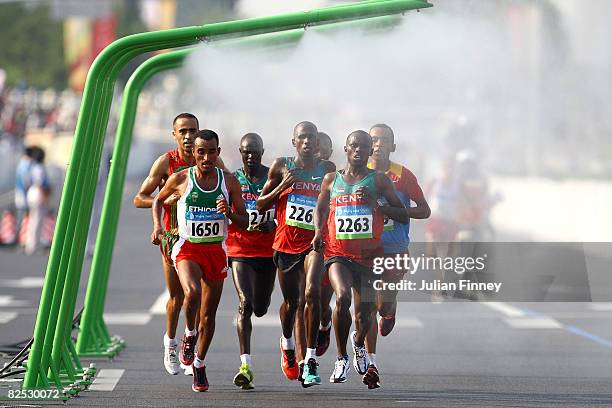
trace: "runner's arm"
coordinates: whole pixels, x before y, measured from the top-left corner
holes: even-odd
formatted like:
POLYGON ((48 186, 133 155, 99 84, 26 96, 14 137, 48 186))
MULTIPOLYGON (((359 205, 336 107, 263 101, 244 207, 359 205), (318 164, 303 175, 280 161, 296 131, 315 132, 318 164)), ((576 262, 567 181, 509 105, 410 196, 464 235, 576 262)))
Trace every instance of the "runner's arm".
POLYGON ((294 170, 286 171, 284 158, 277 158, 274 161, 269 170, 268 179, 264 185, 261 193, 256 202, 256 207, 258 211, 264 211, 270 208, 276 200, 282 191, 292 186, 295 181, 294 170))
POLYGON ((161 185, 169 170, 169 161, 168 157, 165 153, 155 161, 150 170, 149 174, 142 184, 138 192, 133 200, 134 206, 138 208, 151 208, 153 203, 153 192, 161 185))
POLYGON ((334 179, 334 173, 327 173, 325 176, 321 185, 321 190, 318 197, 314 215, 315 235, 312 241, 312 246, 315 251, 320 252, 324 246, 323 235, 329 213, 330 189, 334 179))
POLYGON ((416 203, 416 207, 405 208, 410 218, 419 219, 425 219, 429 217, 431 213, 430 208, 424 196, 423 191, 418 183, 416 176, 411 172, 406 169, 403 170, 407 173, 403 178, 404 182, 403 191, 404 189, 410 199, 416 203))
POLYGON ((406 209, 408 213, 410 218, 419 219, 424 219, 428 218, 431 214, 431 210, 425 198, 421 197, 416 199, 412 199, 415 203, 417 207, 411 207, 406 209))
POLYGON ((397 195, 392 182, 385 174, 379 173, 376 177, 376 181, 377 187, 381 194, 387 201, 389 205, 381 206, 378 207, 379 211, 384 215, 393 220, 404 224, 408 223, 410 218, 409 213, 397 195))
POLYGON ((164 229, 162 221, 162 210, 163 202, 169 197, 174 194, 181 195, 180 188, 185 178, 185 171, 181 171, 181 172, 173 174, 169 177, 164 186, 159 193, 153 200, 152 207, 153 229, 151 236, 151 241, 154 245, 158 245, 164 232, 164 229))
POLYGON ((242 195, 240 183, 235 176, 226 171, 225 175, 226 185, 230 196, 229 199, 235 211, 230 211, 230 208, 228 204, 225 214, 228 218, 240 228, 246 230, 249 224, 248 216, 242 195))

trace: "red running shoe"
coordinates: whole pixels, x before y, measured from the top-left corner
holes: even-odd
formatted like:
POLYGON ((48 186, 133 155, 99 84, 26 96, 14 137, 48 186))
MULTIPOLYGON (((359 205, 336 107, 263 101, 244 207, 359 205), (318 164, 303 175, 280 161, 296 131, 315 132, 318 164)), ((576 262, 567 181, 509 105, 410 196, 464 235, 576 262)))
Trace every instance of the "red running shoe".
POLYGON ((319 335, 318 333, 316 352, 316 356, 319 357, 323 356, 329 347, 330 343, 330 341, 331 325, 330 328, 326 330, 319 329, 319 335))
POLYGON ((281 365, 282 371, 286 378, 290 380, 294 380, 298 379, 300 373, 298 365, 295 358, 295 350, 284 350, 282 346, 282 338, 280 339, 281 361, 281 365))
POLYGON ((392 316, 381 316, 381 318, 379 321, 379 332, 381 336, 386 336, 390 334, 394 327, 395 323, 395 317, 394 315, 392 316))
POLYGON ((186 366, 192 365, 195 357, 195 349, 197 341, 197 335, 191 336, 184 335, 182 340, 181 347, 179 354, 179 359, 182 364, 186 366))
POLYGON ((193 367, 194 379, 192 387, 192 390, 196 392, 206 392, 209 388, 209 384, 207 378, 206 371, 206 367, 204 366, 196 369, 195 364, 193 367))
POLYGON ((378 372, 377 367, 371 364, 368 367, 366 374, 363 377, 363 383, 368 386, 368 389, 375 389, 380 387, 380 381, 378 372))

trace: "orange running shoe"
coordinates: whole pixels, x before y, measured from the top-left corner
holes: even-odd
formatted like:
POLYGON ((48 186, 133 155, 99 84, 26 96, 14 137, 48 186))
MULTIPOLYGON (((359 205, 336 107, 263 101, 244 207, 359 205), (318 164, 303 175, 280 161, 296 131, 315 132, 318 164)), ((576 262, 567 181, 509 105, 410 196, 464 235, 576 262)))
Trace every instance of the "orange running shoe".
POLYGON ((295 356, 295 350, 284 350, 282 346, 282 338, 280 339, 281 361, 281 365, 282 371, 286 378, 290 380, 294 380, 298 379, 299 375, 299 367, 296 361, 295 356))

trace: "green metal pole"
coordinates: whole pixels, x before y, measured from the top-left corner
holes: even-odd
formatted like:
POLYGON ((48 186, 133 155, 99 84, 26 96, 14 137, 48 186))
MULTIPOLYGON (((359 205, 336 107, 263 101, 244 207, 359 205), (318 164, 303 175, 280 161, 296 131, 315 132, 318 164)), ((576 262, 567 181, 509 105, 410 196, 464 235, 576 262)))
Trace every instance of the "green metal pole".
MULTIPOLYGON (((314 10, 307 12, 213 24, 197 27, 182 28, 157 32, 132 35, 116 41, 104 50, 94 62, 88 75, 81 110, 77 124, 71 162, 71 166, 68 171, 58 221, 58 231, 55 235, 64 235, 53 243, 35 329, 35 338, 23 386, 25 388, 35 387, 40 369, 46 370, 45 364, 41 363, 43 345, 45 341, 49 312, 59 298, 53 296, 56 287, 65 285, 65 277, 58 279, 57 265, 62 259, 61 253, 65 251, 64 237, 69 236, 74 239, 73 232, 82 228, 75 224, 78 216, 69 214, 70 203, 66 204, 66 200, 81 197, 83 193, 75 186, 78 179, 77 175, 81 169, 81 159, 92 157, 91 147, 84 142, 89 138, 98 142, 104 136, 100 134, 90 134, 92 127, 89 122, 91 114, 83 111, 100 108, 104 111, 108 108, 99 105, 100 99, 95 97, 96 83, 105 65, 114 63, 119 56, 126 56, 133 47, 144 53, 148 44, 154 49, 159 49, 186 46, 203 39, 217 36, 250 35, 259 33, 281 31, 308 25, 323 24, 382 15, 399 13, 410 9, 432 7, 424 0, 390 0, 364 4, 358 3, 345 7, 314 10), (166 40, 169 44, 161 46, 166 40)), ((86 204, 80 210, 90 217, 90 206, 86 204)), ((93 165, 99 168, 99 157, 93 165)), ((94 126, 95 133, 103 133, 94 126)), ((82 263, 74 261, 72 267, 82 263)), ((74 249, 79 250, 78 245, 74 249)))
POLYGON ((163 70, 179 67, 189 51, 181 50, 152 57, 140 66, 132 75, 126 85, 116 135, 112 159, 101 216, 101 221, 96 243, 108 242, 112 245, 96 245, 85 300, 85 306, 81 321, 81 330, 77 339, 77 353, 92 355, 92 343, 93 339, 89 337, 94 325, 101 319, 103 310, 108 274, 113 251, 122 196, 137 105, 138 97, 145 83, 154 75, 163 70))

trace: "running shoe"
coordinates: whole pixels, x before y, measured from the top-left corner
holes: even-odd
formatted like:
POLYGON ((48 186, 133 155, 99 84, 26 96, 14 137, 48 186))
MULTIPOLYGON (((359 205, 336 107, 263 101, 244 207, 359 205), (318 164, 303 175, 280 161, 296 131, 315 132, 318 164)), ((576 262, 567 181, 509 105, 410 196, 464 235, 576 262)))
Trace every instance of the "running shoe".
POLYGON ((396 320, 394 315, 392 316, 381 316, 381 318, 379 321, 379 332, 381 336, 386 336, 390 334, 394 327, 395 323, 396 320))
POLYGON ((254 389, 254 382, 253 384, 254 376, 248 364, 242 364, 238 372, 233 379, 233 383, 238 387, 244 390, 254 389))
POLYGON ((375 389, 380 387, 380 383, 379 374, 376 366, 370 364, 368 367, 366 374, 363 377, 363 383, 367 385, 369 390, 370 389, 375 389))
POLYGON ((321 385, 321 379, 317 371, 318 364, 314 358, 310 358, 304 366, 303 377, 303 387, 306 388, 316 385, 321 385))
POLYGON ((319 329, 319 333, 317 339, 316 356, 319 357, 323 356, 329 347, 330 343, 331 326, 327 330, 319 329))
POLYGON ((208 390, 209 386, 206 373, 205 366, 198 368, 194 366, 193 367, 194 379, 192 387, 192 390, 196 392, 204 392, 208 390))
POLYGON ((164 366, 167 372, 172 375, 177 375, 181 370, 180 364, 177 353, 177 347, 176 345, 173 347, 165 347, 164 356, 164 366))
POLYGON ((187 366, 181 363, 180 366, 184 371, 184 375, 187 376, 193 376, 193 365, 189 365, 187 366))
POLYGON ((356 330, 351 333, 351 343, 354 351, 353 364, 355 371, 361 375, 363 375, 366 373, 368 365, 367 356, 365 345, 359 346, 355 345, 355 339, 357 334, 356 330))
POLYGON ((338 357, 334 365, 334 369, 330 377, 330 383, 342 383, 346 382, 350 364, 349 363, 348 356, 343 357, 338 357))
POLYGON ((303 375, 304 369, 304 363, 302 360, 299 364, 299 372, 298 381, 301 383, 302 387, 307 388, 305 387, 304 386, 304 379, 303 375))
POLYGON ((299 368, 295 358, 295 350, 290 349, 285 351, 282 346, 282 338, 280 339, 281 361, 281 365, 282 371, 286 378, 290 380, 294 380, 298 379, 299 375, 299 368))
POLYGON ((181 347, 179 355, 179 359, 181 363, 187 366, 191 365, 193 363, 195 356, 195 349, 197 341, 197 335, 191 336, 184 335, 182 340, 181 347))

